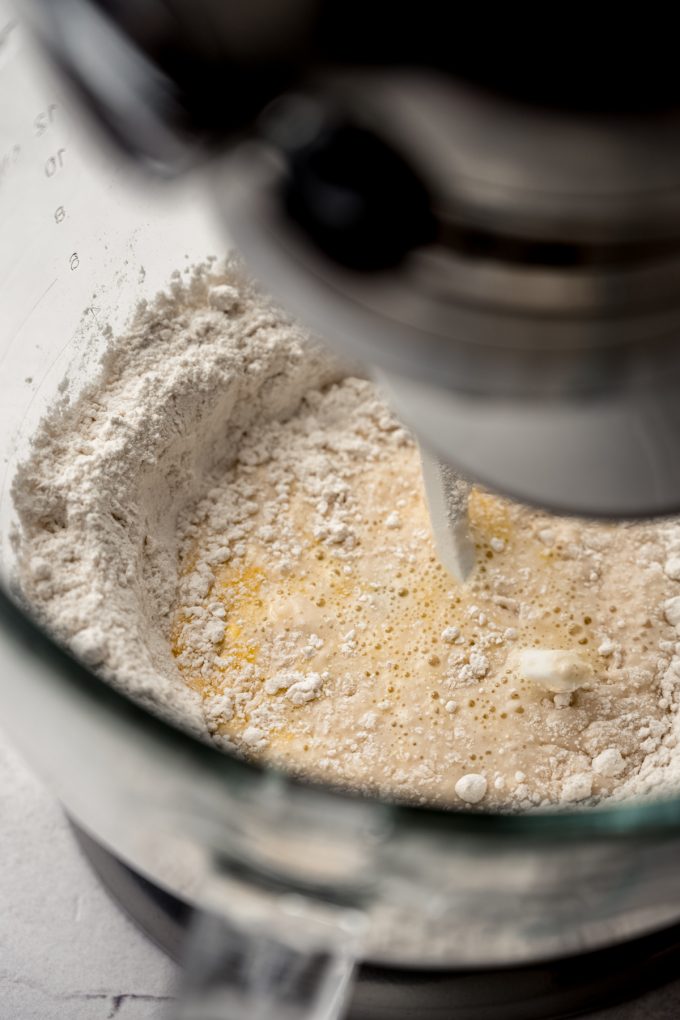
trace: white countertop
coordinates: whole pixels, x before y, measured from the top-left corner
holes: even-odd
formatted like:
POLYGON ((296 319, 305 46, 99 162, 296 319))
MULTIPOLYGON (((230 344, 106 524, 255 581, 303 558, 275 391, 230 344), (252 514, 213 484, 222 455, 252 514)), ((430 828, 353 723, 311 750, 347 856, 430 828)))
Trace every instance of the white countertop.
POLYGON ((57 801, 34 776, 0 733, 0 1020, 166 1020, 168 999, 172 997, 176 967, 120 912, 101 887, 77 847, 57 801))

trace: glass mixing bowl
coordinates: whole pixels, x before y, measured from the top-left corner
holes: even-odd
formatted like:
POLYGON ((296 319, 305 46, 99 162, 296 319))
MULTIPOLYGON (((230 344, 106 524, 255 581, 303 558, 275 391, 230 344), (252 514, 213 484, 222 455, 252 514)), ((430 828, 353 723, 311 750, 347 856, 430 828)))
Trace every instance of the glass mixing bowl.
POLYGON ((68 101, 45 75, 18 23, 0 0, 0 581, 0 694, 3 726, 81 826, 124 861, 159 885, 207 910, 194 926, 184 1003, 187 1016, 212 1015, 195 1003, 219 1002, 226 1016, 246 1016, 254 1001, 282 1016, 334 1016, 342 1010, 356 959, 408 971, 518 965, 611 945, 680 920, 680 798, 578 812, 513 817, 403 807, 299 781, 218 752, 147 713, 106 685, 37 626, 13 589, 11 479, 37 424, 65 377, 73 393, 94 373, 105 340, 101 324, 121 327, 137 300, 156 292, 180 262, 226 251, 229 239, 201 197, 208 192, 199 178, 150 190, 94 145, 68 111, 68 101))

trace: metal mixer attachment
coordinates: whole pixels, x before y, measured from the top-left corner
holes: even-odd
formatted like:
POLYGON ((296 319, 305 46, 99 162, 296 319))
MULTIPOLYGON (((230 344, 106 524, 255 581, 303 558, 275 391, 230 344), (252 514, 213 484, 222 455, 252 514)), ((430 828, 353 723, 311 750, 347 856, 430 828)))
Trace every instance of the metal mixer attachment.
POLYGON ((441 563, 458 582, 464 583, 473 568, 475 561, 475 548, 470 536, 468 518, 468 502, 470 483, 452 468, 422 446, 420 451, 423 479, 435 545, 441 563))

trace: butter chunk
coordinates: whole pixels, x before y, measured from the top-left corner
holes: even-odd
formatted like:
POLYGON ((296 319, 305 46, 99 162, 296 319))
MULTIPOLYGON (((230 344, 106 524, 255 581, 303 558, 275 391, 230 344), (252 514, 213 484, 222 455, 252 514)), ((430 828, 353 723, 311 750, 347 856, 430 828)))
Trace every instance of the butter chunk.
POLYGON ((593 679, 592 668, 577 652, 554 649, 523 649, 518 656, 518 670, 524 679, 556 694, 573 692, 593 679))

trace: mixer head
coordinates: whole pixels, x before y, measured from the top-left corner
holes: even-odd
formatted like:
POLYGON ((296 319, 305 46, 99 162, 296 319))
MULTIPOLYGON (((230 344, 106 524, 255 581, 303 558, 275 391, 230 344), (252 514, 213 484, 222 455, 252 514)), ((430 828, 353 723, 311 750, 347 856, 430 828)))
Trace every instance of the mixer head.
POLYGON ((439 4, 395 5, 370 11, 350 2, 236 2, 39 3, 36 27, 52 54, 117 141, 138 159, 173 174, 210 155, 210 178, 230 230, 258 275, 288 306, 348 354, 376 367, 401 415, 424 443, 465 473, 499 490, 558 511, 615 517, 680 511, 680 126, 680 81, 665 26, 618 18, 614 46, 609 26, 531 22, 530 33, 514 18, 490 36, 483 11, 476 25, 460 19, 454 34, 439 4), (647 48, 654 58, 643 74, 632 74, 647 48))

